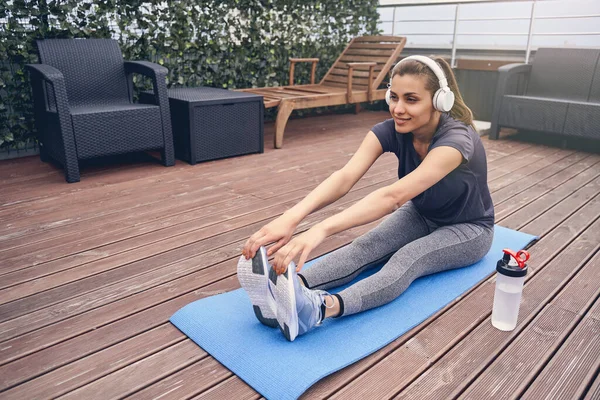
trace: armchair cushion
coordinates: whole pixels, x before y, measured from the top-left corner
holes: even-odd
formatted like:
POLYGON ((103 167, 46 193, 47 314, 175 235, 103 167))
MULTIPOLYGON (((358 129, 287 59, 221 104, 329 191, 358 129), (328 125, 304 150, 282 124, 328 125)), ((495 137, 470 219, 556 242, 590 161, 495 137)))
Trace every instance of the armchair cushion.
POLYGON ((562 133, 563 129, 569 102, 566 100, 527 96, 506 95, 503 97, 500 115, 500 125, 504 126, 556 133, 562 133))
POLYGON ((71 110, 72 120, 77 146, 77 154, 80 159, 90 158, 94 156, 116 154, 164 147, 162 131, 155 128, 161 125, 161 117, 159 107, 154 105, 132 103, 123 105, 101 105, 73 107, 71 110), (129 128, 121 134, 124 124, 129 128))
POLYGON ((565 123, 564 134, 582 137, 600 139, 600 102, 593 103, 589 102, 571 102, 569 106, 565 123))

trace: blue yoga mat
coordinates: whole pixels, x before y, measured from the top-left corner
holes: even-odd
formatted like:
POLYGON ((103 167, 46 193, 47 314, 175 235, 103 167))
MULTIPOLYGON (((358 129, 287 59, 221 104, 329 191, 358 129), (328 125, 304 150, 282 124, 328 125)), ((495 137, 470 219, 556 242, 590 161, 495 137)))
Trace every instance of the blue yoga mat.
MULTIPOLYGON (((171 317, 171 322, 207 352, 266 398, 271 399, 296 399, 312 385, 322 378, 355 362, 380 349, 429 317, 494 271, 496 263, 502 256, 503 247, 518 250, 526 247, 536 237, 496 225, 493 244, 489 253, 480 261, 470 266, 427 276, 415 280, 401 296, 387 305, 361 313, 337 319, 327 319, 321 326, 291 342, 287 341, 278 329, 264 326, 255 318, 249 299, 242 289, 202 299, 183 307, 171 317)), ((364 278, 365 273, 356 279, 364 278)))

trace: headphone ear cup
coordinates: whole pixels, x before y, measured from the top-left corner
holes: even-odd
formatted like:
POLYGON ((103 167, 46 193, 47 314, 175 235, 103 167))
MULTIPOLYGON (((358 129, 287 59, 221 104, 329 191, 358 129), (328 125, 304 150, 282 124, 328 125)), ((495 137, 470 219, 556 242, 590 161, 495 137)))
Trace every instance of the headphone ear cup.
POLYGON ((452 91, 446 91, 440 88, 434 95, 433 99, 433 103, 434 107, 437 111, 444 112, 448 112, 452 109, 454 102, 454 95, 452 91))
POLYGON ((437 90, 434 94, 432 100, 434 109, 438 111, 442 111, 439 106, 440 105, 439 100, 439 98, 441 90, 437 90))
POLYGON ((391 92, 389 88, 388 88, 385 95, 385 99, 387 104, 389 105, 391 101, 391 92))
POLYGON ((449 91, 444 94, 444 99, 443 97, 444 103, 444 107, 447 111, 444 112, 449 112, 452 108, 454 104, 455 98, 454 93, 451 91, 449 91))

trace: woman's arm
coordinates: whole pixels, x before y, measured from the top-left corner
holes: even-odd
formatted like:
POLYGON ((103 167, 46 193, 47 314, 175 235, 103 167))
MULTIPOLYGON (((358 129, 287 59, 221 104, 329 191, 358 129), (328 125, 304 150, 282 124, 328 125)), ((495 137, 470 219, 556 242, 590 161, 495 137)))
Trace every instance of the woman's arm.
POLYGON ((406 202, 428 189, 460 165, 463 160, 462 154, 456 149, 446 146, 441 146, 430 151, 418 168, 393 184, 379 189, 371 193, 347 209, 317 224, 307 231, 292 240, 275 255, 274 268, 279 273, 284 272, 288 265, 297 255, 301 253, 297 268, 301 269, 310 252, 328 236, 358 226, 374 221, 394 211, 406 202))
POLYGON ((259 247, 272 242, 277 242, 268 249, 268 255, 273 254, 289 241, 297 225, 309 214, 334 202, 346 194, 366 172, 383 152, 382 146, 374 133, 370 131, 356 152, 343 168, 335 172, 320 184, 301 201, 278 218, 270 223, 264 226, 250 237, 243 248, 242 253, 247 258, 254 257, 259 247))
POLYGON ((374 221, 390 213, 435 184, 460 165, 463 160, 461 153, 452 147, 442 146, 432 150, 415 170, 393 184, 376 190, 347 209, 321 222, 321 227, 327 236, 374 221))
POLYGON ((365 138, 359 148, 343 168, 335 172, 308 194, 303 200, 287 211, 285 214, 292 216, 298 223, 303 220, 306 216, 336 201, 348 193, 355 184, 366 172, 383 152, 381 145, 374 133, 370 131, 365 138))

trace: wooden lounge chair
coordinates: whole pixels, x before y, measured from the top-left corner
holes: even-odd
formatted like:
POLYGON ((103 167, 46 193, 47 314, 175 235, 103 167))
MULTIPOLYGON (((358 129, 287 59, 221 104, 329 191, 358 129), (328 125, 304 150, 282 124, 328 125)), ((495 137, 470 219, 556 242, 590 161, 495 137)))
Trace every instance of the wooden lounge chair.
POLYGON ((380 88, 383 81, 397 60, 406 42, 406 38, 397 36, 365 36, 353 39, 326 74, 319 84, 315 84, 315 70, 319 58, 290 58, 289 85, 277 87, 243 89, 239 90, 264 96, 264 108, 279 107, 276 121, 274 148, 282 148, 284 130, 291 112, 295 109, 304 109, 317 107, 359 103, 384 99, 386 90, 385 86, 380 88), (294 85, 294 72, 295 64, 301 62, 312 62, 311 84, 303 85, 294 85))

